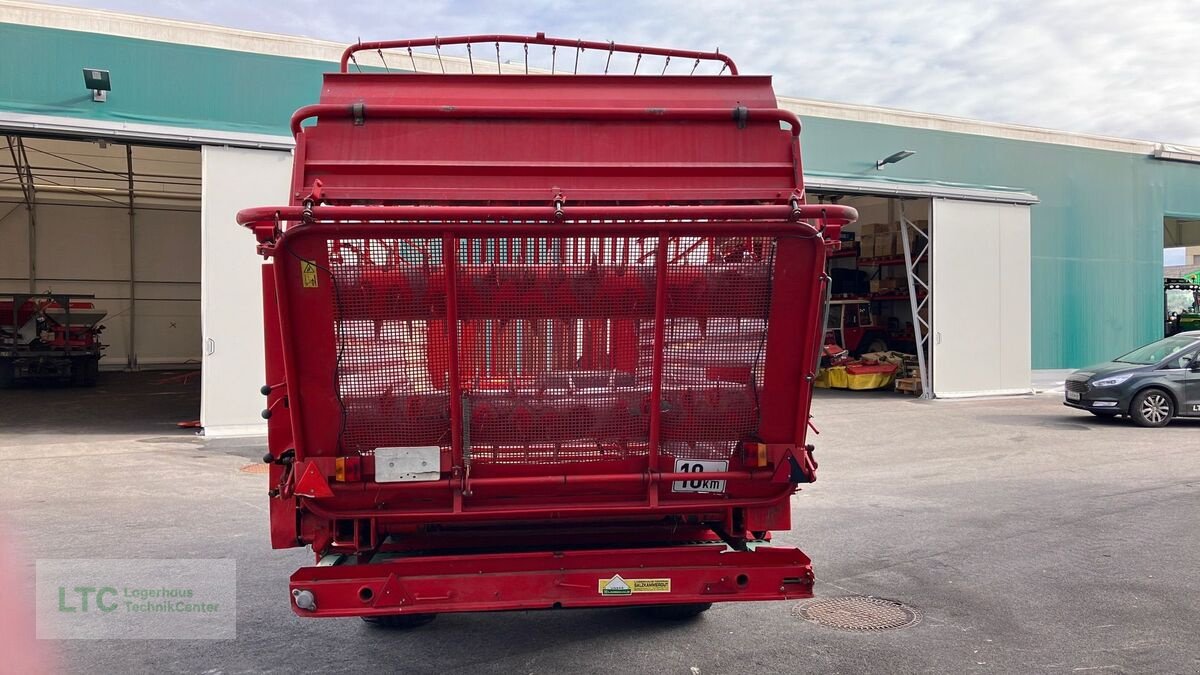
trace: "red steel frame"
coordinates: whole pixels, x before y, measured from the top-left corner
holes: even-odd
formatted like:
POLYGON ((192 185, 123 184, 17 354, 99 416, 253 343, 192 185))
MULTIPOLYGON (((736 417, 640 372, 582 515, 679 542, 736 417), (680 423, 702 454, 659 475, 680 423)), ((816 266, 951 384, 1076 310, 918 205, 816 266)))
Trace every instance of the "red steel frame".
MULTIPOLYGON (((628 77, 558 76, 550 89, 544 76, 349 74, 346 65, 354 51, 504 41, 720 60, 738 74, 725 55, 537 37, 491 36, 365 43, 346 49, 340 74, 327 75, 322 103, 302 108, 291 119, 297 143, 291 205, 245 209, 237 221, 253 230, 268 264, 263 267, 265 313, 272 543, 278 548, 310 544, 325 565, 300 569, 291 585, 316 601, 293 609, 302 616, 339 616, 808 598, 813 578, 808 558, 796 549, 754 544, 772 530, 790 527, 789 498, 798 484, 816 478, 806 431, 826 287, 824 256, 856 213, 850 207, 805 204, 799 149, 800 121, 774 106, 767 78, 665 77, 651 89, 628 77), (598 306, 624 311, 652 329, 648 389, 624 393, 647 400, 648 438, 588 461, 483 462, 470 456, 481 440, 467 440, 463 359, 482 352, 467 326, 565 312, 579 322, 588 308, 565 309, 527 299, 511 306, 473 296, 496 268, 539 284, 557 274, 590 272, 612 296, 598 306), (707 471, 705 480, 726 481, 723 493, 676 493, 671 483, 696 477, 673 469, 677 452, 664 446, 664 415, 688 396, 686 384, 664 388, 667 323, 680 316, 730 316, 728 291, 704 291, 702 281, 717 273, 746 284, 765 270, 771 302, 762 337, 764 381, 754 389, 757 429, 737 440, 726 471, 707 471), (458 327, 445 333, 444 390, 403 395, 410 405, 445 406, 447 434, 437 480, 376 483, 373 452, 347 448, 342 325, 359 311, 379 334, 384 311, 395 320, 458 327), (357 275, 401 273, 380 267, 361 251, 372 246, 394 251, 419 250, 425 262, 403 268, 421 272, 422 301, 407 309, 405 285, 379 286, 383 297, 352 309, 341 295, 360 292, 334 276, 342 247, 355 251, 357 275), (614 576, 667 582, 665 590, 612 597, 598 592, 597 583, 614 576), (774 252, 740 267, 714 258, 718 241, 737 240, 740 259, 758 245, 774 252), (637 292, 631 268, 653 278, 652 296, 628 309, 613 299, 637 292), (559 273, 538 261, 539 252, 558 241, 559 273), (509 92, 520 89, 551 99, 514 107, 509 92), (575 267, 563 268, 565 237, 571 239, 575 267), (629 252, 631 240, 648 252, 635 261, 629 252), (709 267, 685 264, 705 250, 709 267), (581 127, 600 141, 579 140, 581 127), (481 128, 495 136, 481 143, 481 128)), ((531 457, 529 444, 485 441, 495 456, 531 457)), ((506 349, 498 336, 486 351, 496 360, 506 349)), ((432 373, 438 358, 429 342, 425 358, 432 373)), ((391 385, 370 404, 393 399, 391 385)), ((506 282, 484 283, 485 298, 506 282)), ((517 378, 500 377, 514 393, 517 378)), ((535 431, 553 438, 557 427, 535 431)))

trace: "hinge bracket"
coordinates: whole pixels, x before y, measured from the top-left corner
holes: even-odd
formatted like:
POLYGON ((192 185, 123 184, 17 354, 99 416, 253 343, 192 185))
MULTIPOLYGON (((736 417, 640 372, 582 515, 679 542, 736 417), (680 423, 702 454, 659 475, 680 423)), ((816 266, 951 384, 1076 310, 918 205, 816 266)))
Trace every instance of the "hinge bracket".
POLYGON ((748 122, 749 111, 747 107, 742 105, 738 105, 733 110, 733 119, 735 120, 738 129, 745 129, 748 122))

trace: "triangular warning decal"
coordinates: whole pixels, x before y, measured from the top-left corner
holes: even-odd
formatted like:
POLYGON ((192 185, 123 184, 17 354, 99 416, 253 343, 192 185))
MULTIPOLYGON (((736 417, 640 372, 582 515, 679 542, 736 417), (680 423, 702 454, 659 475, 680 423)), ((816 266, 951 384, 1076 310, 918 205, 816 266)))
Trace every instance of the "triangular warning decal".
POLYGON ((607 580, 600 580, 600 593, 603 595, 631 595, 632 589, 628 583, 618 574, 607 580))

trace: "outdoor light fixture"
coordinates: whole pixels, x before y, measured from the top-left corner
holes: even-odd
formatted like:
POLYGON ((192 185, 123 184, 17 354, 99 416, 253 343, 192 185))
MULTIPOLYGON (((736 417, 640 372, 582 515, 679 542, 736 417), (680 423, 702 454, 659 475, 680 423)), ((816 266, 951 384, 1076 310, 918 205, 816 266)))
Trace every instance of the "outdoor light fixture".
POLYGON ((84 68, 83 71, 85 86, 93 92, 93 101, 98 102, 105 102, 107 97, 107 92, 111 90, 110 75, 108 70, 88 68, 84 68))
POLYGON ((903 150, 892 154, 885 158, 876 162, 874 167, 878 170, 881 170, 884 165, 897 163, 915 154, 915 151, 903 150))

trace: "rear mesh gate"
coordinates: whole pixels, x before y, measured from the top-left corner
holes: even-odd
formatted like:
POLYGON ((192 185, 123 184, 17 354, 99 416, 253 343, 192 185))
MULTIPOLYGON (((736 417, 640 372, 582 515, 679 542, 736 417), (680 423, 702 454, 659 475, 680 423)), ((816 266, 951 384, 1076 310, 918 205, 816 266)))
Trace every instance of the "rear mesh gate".
MULTIPOLYGON (((646 457, 650 438, 650 407, 655 340, 656 238, 636 237, 458 238, 454 294, 458 324, 456 361, 462 407, 464 460, 473 463, 546 464, 646 457)), ((343 453, 367 453, 379 447, 435 445, 450 454, 450 353, 446 322, 447 285, 441 239, 328 239, 329 273, 333 281, 336 391, 344 417, 340 438, 343 453)), ((757 431, 774 251, 773 238, 671 237, 666 243, 666 314, 662 337, 661 448, 664 454, 693 459, 729 459, 739 442, 757 431)))

